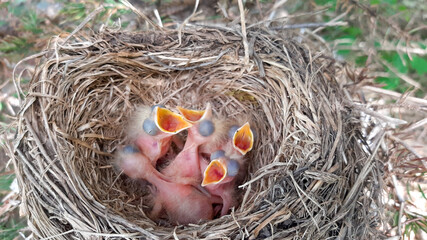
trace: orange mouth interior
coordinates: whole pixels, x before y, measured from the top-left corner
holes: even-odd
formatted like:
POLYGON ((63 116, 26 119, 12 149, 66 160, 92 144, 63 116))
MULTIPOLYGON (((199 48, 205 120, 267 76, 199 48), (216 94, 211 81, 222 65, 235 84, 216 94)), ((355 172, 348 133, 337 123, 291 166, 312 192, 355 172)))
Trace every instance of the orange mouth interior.
POLYGON ((243 154, 245 154, 252 149, 254 140, 252 131, 251 131, 249 123, 247 123, 237 130, 233 138, 233 143, 236 148, 243 154))
POLYGON ((163 131, 163 132, 172 133, 177 133, 183 130, 192 126, 190 123, 185 120, 182 116, 171 111, 167 109, 158 107, 157 109, 156 118, 156 124, 158 125, 159 129, 163 131))
POLYGON ((223 163, 222 163, 217 160, 213 160, 208 166, 206 170, 205 169, 204 178, 202 184, 202 186, 205 186, 209 184, 213 184, 221 182, 225 177, 227 173, 226 168, 223 163))
POLYGON ((194 110, 186 109, 181 107, 177 107, 179 111, 184 117, 187 120, 192 122, 196 122, 200 120, 203 116, 205 114, 205 110, 194 110))

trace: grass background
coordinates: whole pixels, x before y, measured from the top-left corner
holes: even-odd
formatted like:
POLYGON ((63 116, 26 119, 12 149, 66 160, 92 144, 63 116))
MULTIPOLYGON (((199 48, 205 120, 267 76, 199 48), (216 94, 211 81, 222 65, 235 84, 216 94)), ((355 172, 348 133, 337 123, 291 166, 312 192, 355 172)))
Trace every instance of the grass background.
MULTIPOLYGON (((324 23, 335 19, 346 23, 346 25, 325 27, 316 29, 319 42, 332 51, 336 59, 347 62, 351 66, 356 68, 356 72, 372 85, 415 97, 426 99, 427 85, 427 5, 424 0, 364 0, 360 1, 344 0, 313 0, 303 1, 291 0, 285 1, 275 0, 244 0, 248 20, 254 22, 270 17, 293 16, 303 16, 294 18, 285 24, 304 23, 324 23), (317 14, 303 14, 313 11, 317 14)), ((21 59, 42 50, 52 36, 61 35, 72 31, 89 14, 98 6, 103 5, 106 9, 87 25, 90 29, 96 29, 102 24, 113 26, 120 20, 121 28, 130 31, 141 29, 143 25, 132 12, 119 1, 109 0, 104 1, 94 0, 81 1, 23 0, 0 0, 0 120, 1 132, 5 139, 13 140, 15 130, 9 125, 19 109, 19 100, 12 83, 12 70, 21 59)), ((19 199, 16 188, 12 184, 15 177, 7 156, 1 151, 0 156, 0 196, 3 200, 0 204, 0 239, 22 239, 30 234, 26 229, 25 217, 19 214, 19 199)), ((163 24, 181 22, 190 15, 194 7, 194 0, 166 0, 160 1, 136 0, 131 3, 151 18, 155 19, 154 12, 157 8, 163 24)), ((202 2, 199 8, 203 11, 195 17, 196 21, 209 23, 228 22, 239 18, 237 5, 237 1, 227 0, 207 0, 202 2)), ((426 202, 421 201, 421 206, 414 204, 422 213, 417 215, 405 212, 403 236, 408 239, 422 239, 427 231, 426 202)), ((399 177, 408 194, 410 200, 417 199, 427 200, 425 192, 426 188, 425 168, 408 177, 399 177)), ((396 201, 388 207, 389 229, 384 229, 386 236, 395 236, 399 218, 399 211, 396 194, 390 190, 388 198, 396 201)), ((23 69, 29 67, 30 71, 25 71, 20 85, 28 84, 31 74, 31 69, 37 63, 29 61, 17 66, 18 73, 23 69)), ((410 114, 407 119, 415 121, 420 117, 410 114)), ((356 75, 355 82, 359 83, 356 75)), ((420 139, 411 139, 416 142, 420 139)))

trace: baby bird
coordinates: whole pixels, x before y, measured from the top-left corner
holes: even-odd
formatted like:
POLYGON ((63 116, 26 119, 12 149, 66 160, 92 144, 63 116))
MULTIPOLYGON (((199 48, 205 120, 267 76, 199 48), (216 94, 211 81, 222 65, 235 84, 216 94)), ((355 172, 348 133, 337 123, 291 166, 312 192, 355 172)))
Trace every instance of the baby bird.
POLYGON ((253 148, 254 138, 254 134, 250 126, 249 122, 247 122, 240 127, 236 125, 232 125, 229 130, 228 134, 229 138, 229 142, 226 143, 223 148, 227 156, 233 159, 237 159, 241 158, 248 152, 253 148))
POLYGON ((254 135, 248 122, 247 122, 240 127, 236 125, 231 126, 228 133, 229 139, 222 147, 222 149, 215 151, 210 155, 210 163, 202 162, 202 169, 204 169, 202 186, 206 188, 211 195, 216 195, 221 197, 223 201, 223 207, 221 212, 221 216, 227 214, 229 209, 236 204, 235 199, 233 196, 235 192, 235 179, 241 169, 241 167, 244 163, 243 156, 252 149, 254 140, 254 135))
POLYGON ((211 142, 217 142, 218 135, 216 131, 216 124, 212 119, 212 111, 211 106, 209 103, 205 110, 190 110, 178 107, 179 110, 186 120, 192 122, 193 126, 188 129, 188 135, 183 149, 176 157, 162 172, 165 176, 173 177, 176 182, 183 184, 191 184, 195 186, 200 186, 200 182, 202 181, 202 177, 200 165, 199 152, 199 146, 211 142))
POLYGON ((224 150, 219 150, 211 154, 211 161, 207 165, 205 160, 203 165, 204 173, 204 178, 202 184, 203 187, 207 185, 220 183, 222 184, 231 182, 234 178, 239 172, 240 167, 243 162, 241 163, 237 160, 231 159, 226 156, 224 150))
POLYGON ((147 107, 141 107, 136 112, 135 117, 130 126, 129 130, 129 134, 133 139, 135 144, 151 162, 154 167, 158 159, 165 155, 169 148, 173 136, 178 133, 192 126, 192 124, 186 121, 182 116, 171 111, 159 105, 155 105, 151 109, 147 107))
POLYGON ((240 159, 248 152, 252 149, 255 137, 255 135, 251 128, 249 123, 247 122, 241 126, 227 122, 222 122, 222 126, 225 131, 228 131, 226 139, 221 139, 221 141, 211 142, 209 144, 205 144, 200 147, 200 152, 209 155, 218 150, 224 150, 227 156, 233 159, 240 159))
POLYGON ((226 215, 231 207, 235 206, 237 203, 234 196, 235 192, 235 179, 239 171, 241 164, 236 160, 231 159, 225 156, 225 151, 219 150, 211 154, 211 161, 208 165, 206 160, 202 161, 202 166, 205 170, 204 171, 204 178, 202 184, 202 186, 206 188, 211 195, 221 197, 223 205, 221 212, 221 216, 226 215))
POLYGON ((152 165, 150 161, 134 146, 126 146, 117 154, 117 162, 119 166, 125 174, 132 178, 139 178, 144 179, 154 186, 153 191, 154 201, 154 205, 149 216, 154 220, 158 220, 162 212, 165 212, 172 224, 183 224, 196 223, 202 220, 211 220, 214 216, 213 204, 222 200, 217 197, 209 197, 190 185, 179 184, 167 181, 162 176, 152 165))
POLYGON ((152 166, 150 161, 147 157, 143 155, 137 147, 132 145, 128 145, 117 151, 116 157, 116 163, 119 168, 128 176, 133 179, 138 179, 155 176, 156 178, 167 179, 164 175, 160 173, 152 166), (147 162, 152 167, 147 167, 147 162))

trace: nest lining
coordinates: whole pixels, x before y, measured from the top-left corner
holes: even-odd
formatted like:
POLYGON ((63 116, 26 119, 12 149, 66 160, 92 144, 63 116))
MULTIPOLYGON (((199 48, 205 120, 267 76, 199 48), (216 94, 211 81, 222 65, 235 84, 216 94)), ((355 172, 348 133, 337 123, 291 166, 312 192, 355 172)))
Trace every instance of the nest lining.
POLYGON ((132 33, 109 30, 87 35, 81 33, 66 41, 60 38, 54 39, 41 60, 31 81, 19 119, 15 155, 17 174, 22 191, 23 205, 29 217, 29 226, 37 238, 53 237, 57 239, 84 238, 128 238, 141 237, 150 239, 179 238, 235 239, 261 237, 308 239, 323 239, 331 237, 358 239, 370 238, 376 234, 375 227, 378 217, 375 207, 378 188, 372 158, 364 148, 357 111, 349 106, 336 79, 346 77, 343 69, 321 53, 310 52, 307 47, 291 38, 256 29, 248 32, 250 56, 250 65, 244 65, 242 38, 238 31, 208 27, 186 28, 180 40, 176 30, 163 29, 159 32, 132 33), (211 221, 176 227, 165 224, 157 225, 144 214, 148 211, 144 197, 147 193, 143 183, 133 181, 115 171, 112 161, 113 152, 126 141, 126 125, 132 113, 138 105, 162 104, 173 110, 176 106, 203 109, 207 102, 211 103, 215 114, 233 119, 243 115, 250 119, 257 137, 253 149, 248 155, 248 172, 239 189, 241 204, 229 215, 211 221))

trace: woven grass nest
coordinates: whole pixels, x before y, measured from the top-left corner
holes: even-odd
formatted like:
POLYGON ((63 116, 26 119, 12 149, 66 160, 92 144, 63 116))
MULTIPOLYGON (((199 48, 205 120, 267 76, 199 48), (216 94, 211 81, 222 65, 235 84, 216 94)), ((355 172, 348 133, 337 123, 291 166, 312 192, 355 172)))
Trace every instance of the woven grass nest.
POLYGON ((261 29, 248 30, 246 43, 238 29, 187 26, 184 30, 160 29, 135 33, 106 29, 91 34, 77 33, 66 38, 54 38, 47 49, 40 55, 40 61, 31 80, 19 118, 15 152, 16 171, 22 192, 23 206, 29 218, 29 226, 36 238, 75 239, 127 238, 158 239, 263 239, 269 237, 276 239, 324 239, 335 237, 342 239, 364 239, 374 237, 379 216, 376 207, 378 195, 377 171, 360 130, 359 112, 352 107, 351 101, 338 82, 343 83, 347 79, 345 69, 323 53, 319 53, 296 41, 290 32, 280 35, 261 29), (257 136, 253 149, 248 155, 246 176, 239 185, 239 204, 229 215, 209 221, 182 226, 155 223, 147 217, 144 186, 115 170, 112 159, 116 150, 126 142, 126 125, 133 111, 140 105, 163 104, 170 109, 180 106, 202 110, 209 101, 215 114, 231 118, 243 115, 249 118, 257 136))

